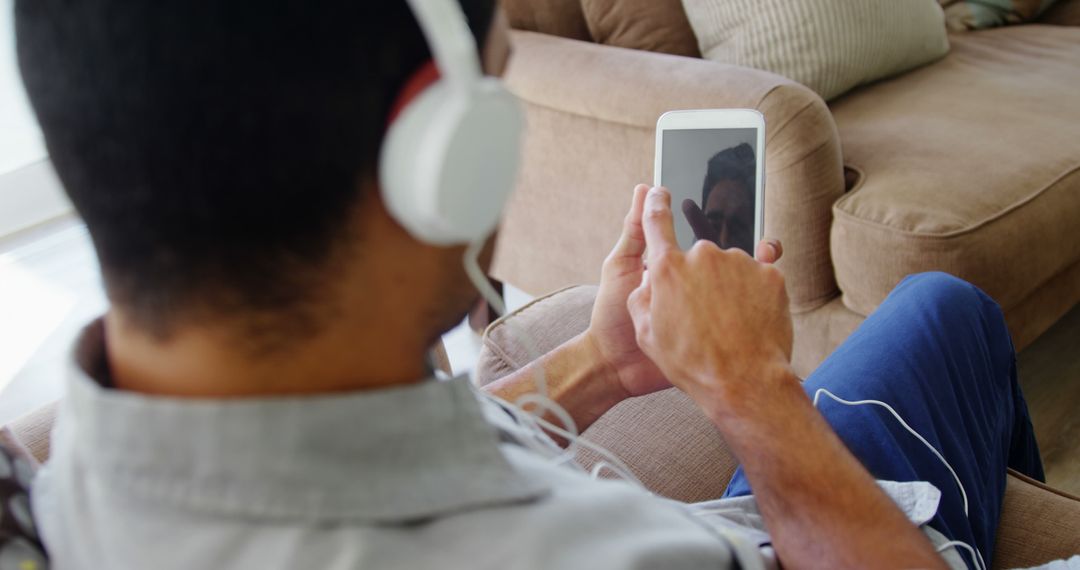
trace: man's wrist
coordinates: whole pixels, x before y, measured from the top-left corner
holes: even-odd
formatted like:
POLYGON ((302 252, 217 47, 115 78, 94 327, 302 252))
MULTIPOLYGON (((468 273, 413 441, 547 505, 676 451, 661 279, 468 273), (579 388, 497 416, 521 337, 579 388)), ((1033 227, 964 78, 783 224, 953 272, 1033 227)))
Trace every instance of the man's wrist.
POLYGON ((707 379, 715 387, 702 405, 707 416, 722 430, 727 426, 736 426, 749 421, 763 421, 772 413, 781 412, 794 401, 806 398, 801 386, 801 379, 785 364, 778 363, 760 367, 755 370, 741 373, 739 378, 718 379, 707 379))
POLYGON ((586 363, 588 374, 602 391, 607 404, 612 406, 632 396, 622 384, 618 367, 604 355, 591 330, 587 330, 570 341, 576 345, 577 355, 582 363, 586 363))

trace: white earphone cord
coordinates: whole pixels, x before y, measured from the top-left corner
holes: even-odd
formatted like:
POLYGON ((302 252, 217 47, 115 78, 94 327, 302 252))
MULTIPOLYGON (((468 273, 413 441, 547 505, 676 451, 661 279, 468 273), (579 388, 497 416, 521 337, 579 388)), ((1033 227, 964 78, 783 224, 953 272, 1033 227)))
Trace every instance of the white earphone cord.
MULTIPOLYGON (((649 492, 627 465, 611 452, 596 444, 581 437, 573 419, 564 408, 548 396, 548 385, 543 365, 533 366, 535 393, 527 394, 510 403, 485 392, 481 392, 482 396, 495 402, 510 412, 521 425, 530 429, 534 436, 531 441, 525 442, 527 446, 543 455, 554 454, 553 463, 566 464, 595 478, 599 478, 604 468, 649 492), (576 462, 579 447, 587 448, 601 457, 589 473, 576 462), (554 433, 568 442, 564 450, 545 432, 554 433), (546 412, 552 414, 563 426, 556 425, 543 417, 546 412), (524 410, 528 405, 532 406, 531 411, 524 410)), ((484 239, 469 243, 464 256, 464 266, 467 275, 482 297, 500 317, 506 314, 505 302, 491 284, 479 265, 479 256, 484 246, 484 239)), ((528 331, 524 330, 512 318, 503 322, 522 344, 526 351, 530 362, 538 362, 542 356, 539 351, 538 344, 528 331)))
MULTIPOLYGON (((953 477, 960 491, 963 502, 965 516, 969 516, 969 504, 966 491, 957 473, 940 452, 904 420, 892 406, 880 400, 865 400, 851 401, 840 398, 825 388, 820 388, 814 392, 813 405, 816 409, 822 394, 840 404, 853 407, 861 405, 876 405, 884 408, 898 421, 903 428, 927 447, 947 469, 953 477)), ((941 553, 950 548, 963 548, 968 551, 977 570, 988 570, 980 552, 967 543, 956 540, 950 540, 937 548, 937 552, 941 553)))

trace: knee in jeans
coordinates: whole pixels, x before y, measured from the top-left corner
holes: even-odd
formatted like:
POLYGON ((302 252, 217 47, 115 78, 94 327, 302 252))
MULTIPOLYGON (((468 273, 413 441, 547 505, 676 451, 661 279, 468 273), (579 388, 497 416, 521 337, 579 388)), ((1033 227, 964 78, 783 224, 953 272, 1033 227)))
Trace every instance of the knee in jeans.
POLYGON ((972 316, 981 314, 983 322, 1008 334, 1000 308, 991 298, 978 288, 970 283, 952 275, 942 272, 926 272, 908 276, 898 286, 895 292, 916 296, 919 305, 936 312, 972 316))
POLYGON ((970 283, 950 274, 938 271, 933 271, 909 275, 904 278, 898 286, 897 290, 905 290, 926 299, 943 302, 949 305, 970 303, 982 300, 984 294, 970 283))

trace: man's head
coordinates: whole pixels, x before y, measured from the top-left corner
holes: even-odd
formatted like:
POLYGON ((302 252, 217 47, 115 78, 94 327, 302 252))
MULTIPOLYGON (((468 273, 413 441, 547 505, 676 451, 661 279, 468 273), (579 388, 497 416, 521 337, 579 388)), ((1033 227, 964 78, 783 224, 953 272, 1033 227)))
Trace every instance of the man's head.
MULTIPOLYGON (((187 320, 216 315, 254 323, 275 321, 281 316, 313 326, 334 309, 319 304, 333 293, 334 283, 357 264, 380 257, 380 250, 405 243, 404 233, 382 232, 386 216, 378 197, 376 166, 390 111, 407 81, 431 56, 415 19, 404 1, 228 2, 205 0, 92 0, 75 4, 53 0, 16 1, 18 52, 25 83, 46 137, 50 155, 75 206, 85 220, 98 252, 110 299, 133 321, 162 338, 187 320)), ((494 15, 494 0, 461 0, 477 44, 485 45, 494 15)), ((483 54, 487 66, 500 66, 505 56, 488 50, 483 54)), ((442 257, 416 243, 417 254, 442 257)), ((373 261, 367 268, 373 273, 387 270, 373 261)), ((395 269, 403 280, 409 280, 408 267, 395 269)))
POLYGON ((740 248, 752 255, 754 251, 755 181, 755 159, 753 149, 746 143, 716 153, 709 161, 702 191, 702 206, 705 215, 719 237, 719 245, 724 248, 740 248))

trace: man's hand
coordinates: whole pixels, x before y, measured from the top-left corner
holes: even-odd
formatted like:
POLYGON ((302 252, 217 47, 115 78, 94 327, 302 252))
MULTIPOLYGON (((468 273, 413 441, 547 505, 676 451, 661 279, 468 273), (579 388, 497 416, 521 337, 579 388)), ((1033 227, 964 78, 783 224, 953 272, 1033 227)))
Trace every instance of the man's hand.
MULTIPOLYGON (((742 392, 740 383, 751 382, 787 371, 792 349, 792 327, 783 277, 774 266, 753 259, 738 249, 722 250, 714 243, 700 240, 687 252, 680 251, 674 231, 669 192, 657 187, 648 192, 643 204, 642 235, 648 243, 648 273, 636 285, 627 303, 635 327, 637 343, 670 380, 691 396, 709 413, 718 412, 715 406, 742 392)), ((780 255, 779 243, 763 242, 757 247, 760 261, 772 262, 780 255)))
POLYGON ((611 369, 626 397, 640 396, 670 387, 669 383, 657 367, 638 347, 633 324, 627 309, 627 298, 641 281, 644 266, 645 238, 642 227, 642 213, 648 186, 639 184, 634 190, 631 207, 624 220, 621 235, 602 265, 600 284, 586 337, 596 348, 599 356, 611 369))
POLYGON ((648 245, 648 271, 627 301, 640 347, 676 386, 688 393, 718 427, 746 473, 778 554, 785 567, 860 568, 944 568, 944 563, 925 536, 904 516, 816 411, 791 370, 792 328, 783 278, 775 268, 752 259, 738 249, 724 251, 711 242, 700 241, 686 254, 677 247, 668 191, 653 188, 644 200, 643 234, 648 245))
MULTIPOLYGON (((624 221, 622 232, 615 246, 603 264, 600 287, 588 330, 535 361, 487 386, 486 390, 510 402, 535 391, 536 368, 541 366, 546 377, 548 394, 571 415, 579 431, 583 431, 612 407, 626 398, 648 394, 671 386, 661 371, 639 347, 627 302, 630 295, 641 284, 645 270, 644 255, 646 239, 642 216, 649 188, 643 184, 635 188, 631 208, 624 221)), ((782 252, 779 242, 764 241, 758 246, 757 259, 765 264, 778 260, 782 252)))
MULTIPOLYGON (((624 220, 622 232, 615 246, 605 260, 602 268, 599 292, 595 303, 589 328, 586 335, 606 364, 610 366, 627 396, 639 396, 667 388, 671 385, 660 370, 639 347, 627 302, 631 292, 641 285, 645 269, 643 255, 646 249, 646 238, 642 219, 649 187, 639 184, 634 190, 631 207, 624 220)), ((758 247, 757 258, 764 263, 775 263, 783 253, 778 241, 763 241, 758 247)))

